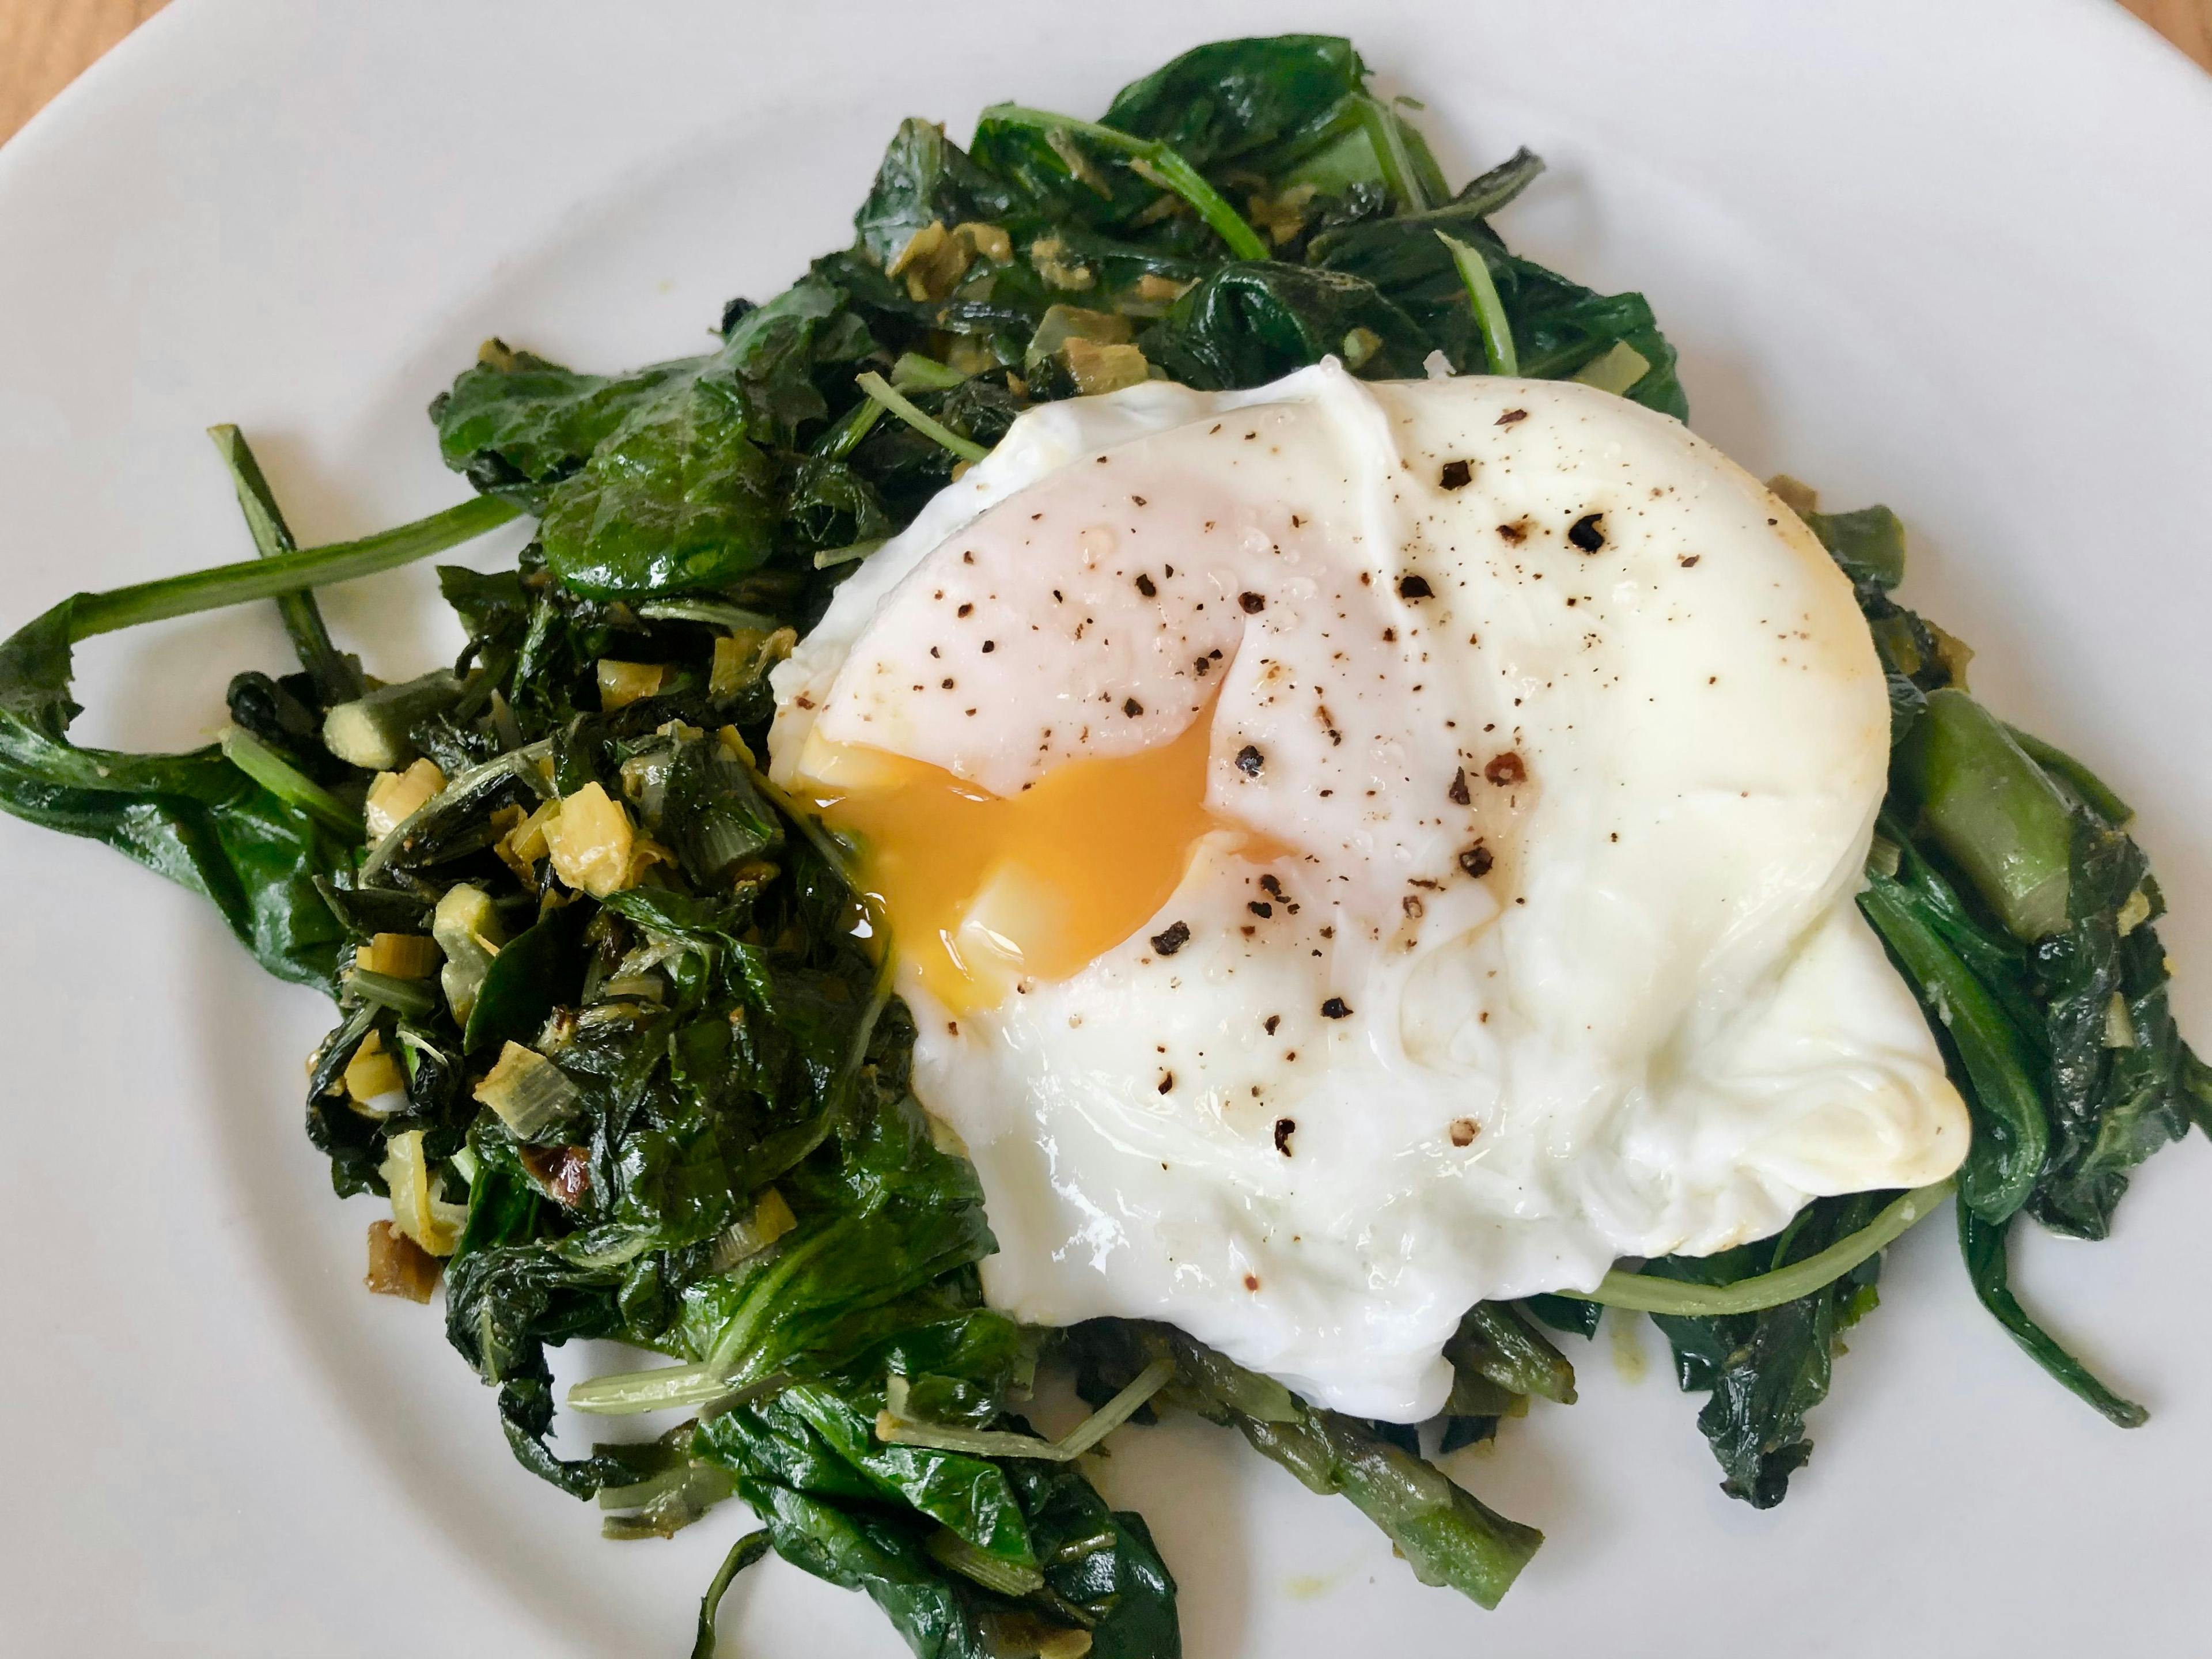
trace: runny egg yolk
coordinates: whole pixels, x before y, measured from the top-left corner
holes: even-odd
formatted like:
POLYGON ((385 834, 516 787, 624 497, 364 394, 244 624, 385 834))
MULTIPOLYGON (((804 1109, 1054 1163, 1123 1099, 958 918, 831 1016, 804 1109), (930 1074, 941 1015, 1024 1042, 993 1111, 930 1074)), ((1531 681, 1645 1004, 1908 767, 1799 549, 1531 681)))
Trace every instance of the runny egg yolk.
POLYGON ((1199 838, 1230 826, 1206 808, 1210 708, 1173 741, 1130 756, 1079 758, 1056 766, 1014 797, 996 797, 938 767, 865 746, 814 743, 805 756, 798 792, 819 811, 825 823, 858 848, 860 884, 883 917, 899 960, 916 968, 929 993, 956 1016, 999 1003, 1023 979, 1064 979, 1131 936, 1155 915, 1180 884, 1199 838))

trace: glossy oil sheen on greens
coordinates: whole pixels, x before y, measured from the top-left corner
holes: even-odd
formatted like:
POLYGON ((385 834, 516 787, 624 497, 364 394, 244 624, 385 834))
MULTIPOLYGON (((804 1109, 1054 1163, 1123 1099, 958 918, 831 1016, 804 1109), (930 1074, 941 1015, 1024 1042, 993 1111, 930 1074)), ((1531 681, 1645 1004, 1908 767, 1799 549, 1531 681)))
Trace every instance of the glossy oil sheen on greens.
MULTIPOLYGON (((1176 1583, 1141 1517, 1109 1506, 1080 1464, 932 1449, 878 1434, 892 1393, 940 1434, 1031 1435, 1039 1376, 1064 1375, 1094 1407, 1144 1376, 1168 1376, 1127 1431, 1178 1410, 1216 1425, 1377 1525, 1417 1578, 1494 1606, 1541 1542, 1423 1456, 1510 1435, 1516 1416, 1575 1401, 1574 1370, 1536 1322, 1590 1334, 1597 1308, 1557 1295, 1468 1310, 1446 1352, 1455 1386, 1434 1434, 1326 1413, 1168 1328, 1117 1322, 1028 1331, 983 1304, 975 1266, 995 1249, 974 1170, 938 1139, 908 1085, 913 1023, 861 940, 842 850, 788 811, 753 769, 774 712, 764 675, 849 570, 950 481, 958 457, 860 383, 878 375, 965 448, 994 445, 1024 407, 1079 392, 1067 334, 1133 344, 1149 370, 1211 389, 1257 385, 1333 355, 1370 378, 1482 371, 1490 347, 1444 233, 1486 272, 1523 374, 1567 377, 1624 345, 1647 366, 1625 395, 1683 416, 1674 354, 1640 294, 1601 295, 1514 253, 1493 221, 1543 170, 1524 149, 1454 191, 1405 108, 1377 100, 1348 40, 1295 34, 1202 46, 1121 90, 1096 125, 1010 105, 987 114, 965 149, 927 119, 898 125, 872 183, 854 179, 854 236, 764 303, 731 301, 713 352, 628 373, 580 372, 494 341, 431 406, 441 454, 488 498, 375 542, 301 555, 243 437, 216 430, 261 565, 64 601, 0 644, 0 807, 104 842, 206 896, 270 971, 334 993, 338 1022, 313 1055, 304 1116, 338 1192, 381 1194, 415 1146, 445 1225, 445 1324, 521 1464, 570 1494, 602 1497, 611 1536, 668 1534, 741 1497, 763 1528, 737 1540, 702 1603, 696 1655, 711 1655, 725 1592, 762 1550, 869 1597, 927 1659, 1085 1650, 1095 1659, 1180 1659, 1176 1583), (517 509, 538 523, 514 569, 439 572, 468 645, 398 738, 445 786, 377 847, 349 829, 375 781, 323 744, 325 717, 363 685, 302 585, 444 547, 517 509), (143 757, 72 746, 70 646, 88 632, 269 592, 275 568, 302 672, 247 667, 230 686, 231 748, 143 757), (651 1367, 586 1384, 586 1404, 640 1397, 690 1413, 658 1440, 557 1443, 550 1349, 576 1339, 629 1343, 651 1367), (441 977, 360 971, 380 936, 428 934, 441 897, 465 883, 488 905, 495 952, 460 1018, 441 977), (519 836, 557 802, 596 789, 632 834, 631 862, 604 900, 569 889, 519 836), (520 1135, 475 1092, 507 1044, 528 1049, 551 1103, 520 1135), (397 1063, 398 1085, 364 1103, 344 1081, 370 1043, 397 1063), (601 702, 601 662, 629 665, 658 689, 620 708, 601 702)), ((1978 714, 1955 727, 1997 750, 1925 742, 1929 708, 1963 697, 1963 647, 1894 600, 1905 544, 1893 514, 1807 515, 1855 586, 1888 673, 1899 763, 1863 902, 1928 1013, 1975 1120, 1959 1217, 1969 1282, 2021 1348, 2115 1423, 2142 1420, 2033 1320, 2010 1285, 2005 1244, 2021 1217, 2084 1238, 2103 1237, 2136 1164, 2212 1113, 2212 1085, 2168 1012, 2158 893, 2118 798, 2081 764, 1978 714), (1991 869, 2044 895, 2045 927, 2011 928, 1991 869), (1977 795, 1966 775, 1992 767, 2036 787, 1977 795)), ((1875 1306, 1878 1256, 1800 1300, 1750 1315, 1661 1321, 1731 1496, 1771 1506, 1811 1453, 1810 1417, 1836 1380, 1837 1336, 1875 1306)), ((1724 1284, 1810 1258, 1866 1224, 1889 1194, 1819 1200, 1775 1239, 1646 1272, 1724 1284)))

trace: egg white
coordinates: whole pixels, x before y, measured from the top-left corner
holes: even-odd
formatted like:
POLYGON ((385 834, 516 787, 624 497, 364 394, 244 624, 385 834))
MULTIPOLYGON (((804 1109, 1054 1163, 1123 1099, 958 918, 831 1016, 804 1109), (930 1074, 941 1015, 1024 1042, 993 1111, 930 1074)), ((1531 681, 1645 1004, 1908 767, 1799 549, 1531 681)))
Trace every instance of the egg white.
POLYGON ((1206 805, 1222 827, 1196 841, 1175 893, 1143 926, 1066 978, 1020 978, 954 1019, 903 962, 900 985, 917 1013, 916 1091, 974 1158, 1000 1249, 982 1267, 989 1300, 1041 1324, 1111 1315, 1164 1319, 1339 1410, 1401 1421, 1432 1415, 1450 1389, 1441 1346, 1474 1300, 1592 1286, 1618 1256, 1711 1252, 1775 1231, 1812 1195, 1928 1183, 1958 1165, 1968 1124, 1924 1022, 1853 902, 1885 778, 1889 711, 1879 665, 1847 584, 1800 522, 1752 477, 1675 422, 1583 386, 1487 377, 1367 385, 1331 362, 1254 392, 1209 396, 1164 383, 1039 407, 841 588, 823 621, 777 672, 772 770, 787 785, 884 750, 1011 797, 1069 760, 1148 750, 1208 718, 1206 805))

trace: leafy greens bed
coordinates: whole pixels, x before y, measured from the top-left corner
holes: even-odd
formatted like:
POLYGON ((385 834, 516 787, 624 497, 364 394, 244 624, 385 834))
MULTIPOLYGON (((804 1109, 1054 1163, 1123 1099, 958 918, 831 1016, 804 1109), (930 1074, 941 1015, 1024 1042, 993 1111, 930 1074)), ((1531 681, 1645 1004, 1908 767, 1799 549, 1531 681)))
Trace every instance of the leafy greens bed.
MULTIPOLYGON (((1176 1587, 1140 1517, 1109 1508, 1078 1458, 1122 1421, 1178 1408, 1231 1428, 1316 1492, 1343 1494, 1381 1527, 1419 1577, 1493 1606, 1540 1540, 1482 1505, 1422 1453, 1487 1438, 1533 1399, 1571 1403, 1574 1373, 1540 1325, 1590 1335, 1607 1302, 1659 1321, 1733 1495, 1765 1508, 1784 1496, 1844 1329, 1875 1308, 1880 1247, 1937 1205, 1946 1188, 1820 1200, 1777 1237, 1707 1259, 1629 1264, 1594 1294, 1473 1308, 1449 1351, 1460 1380, 1431 1436, 1321 1411, 1169 1328, 1116 1322, 1034 1331, 983 1305, 975 1264, 994 1248, 972 1170, 938 1140, 907 1082, 912 1023, 861 938, 840 848, 790 809, 756 769, 772 708, 764 678, 845 574, 1038 400, 1106 391, 1160 374, 1207 389, 1257 385, 1334 353, 1370 378, 1451 370, 1580 378, 1681 417, 1674 356, 1640 295, 1599 295, 1509 252, 1489 221, 1542 170, 1525 150, 1454 192, 1401 107, 1376 99, 1349 42, 1300 35, 1202 46, 1123 90, 1097 124, 1007 104, 987 111, 965 152, 919 119, 898 130, 843 249, 765 304, 731 303, 714 353, 606 378, 492 343, 431 407, 442 455, 481 492, 462 507, 361 543, 301 551, 242 437, 216 428, 259 557, 246 563, 63 602, 0 645, 0 805, 24 818, 100 840, 206 896, 271 973, 330 992, 340 1020, 314 1056, 306 1116, 339 1192, 389 1198, 371 1236, 371 1285, 428 1300, 442 1269, 450 1342, 490 1385, 514 1454, 533 1474, 601 1505, 611 1536, 666 1535, 734 1494, 763 1525, 735 1546, 701 1608, 700 1652, 730 1580, 765 1550, 873 1597, 918 1655, 1176 1656, 1176 1587), (299 672, 238 674, 222 742, 185 756, 128 755, 71 744, 70 647, 90 635, 218 605, 274 598, 299 652, 299 672), (523 514, 537 532, 513 571, 439 573, 469 643, 452 669, 377 686, 328 637, 310 590, 435 553, 523 514), (674 1362, 579 1385, 569 1405, 605 1415, 682 1407, 691 1418, 657 1441, 559 1453, 548 1345, 614 1337, 674 1362), (1042 1369, 1069 1374, 1096 1414, 1054 1442, 1019 1415, 1042 1369)), ((2005 1243, 2017 1216, 2079 1237, 2103 1237, 2136 1164, 2212 1115, 2212 1078, 2173 1030, 2154 883, 2118 799, 2077 763, 1997 720, 1966 693, 1964 646, 1897 603, 1904 532, 1886 508, 1826 515, 1799 485, 1777 481, 1854 582, 1891 682, 1895 764, 1862 904, 1924 1005, 1975 1119, 1956 1208, 1966 1268, 1982 1302, 2041 1366, 2117 1424, 2143 1420, 2033 1322, 2008 1288, 2005 1243)))

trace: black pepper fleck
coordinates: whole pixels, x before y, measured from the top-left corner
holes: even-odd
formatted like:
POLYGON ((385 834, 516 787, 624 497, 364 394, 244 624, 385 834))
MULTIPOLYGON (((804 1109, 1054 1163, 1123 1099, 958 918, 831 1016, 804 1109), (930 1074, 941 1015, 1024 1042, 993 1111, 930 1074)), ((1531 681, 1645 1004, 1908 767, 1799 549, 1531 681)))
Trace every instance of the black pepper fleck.
POLYGON ((1245 591, 1239 594, 1239 605, 1247 614, 1255 614, 1264 610, 1266 604, 1265 597, 1253 591, 1245 591))
POLYGON ((1606 540, 1603 513, 1588 514, 1575 520, 1569 529, 1567 538, 1571 544, 1586 554, 1595 554, 1604 547, 1606 540))
POLYGON ((1465 459, 1443 463, 1439 477, 1439 485, 1443 490, 1451 491, 1460 489, 1469 484, 1472 477, 1472 463, 1465 459))
POLYGON ((1234 762, 1239 770, 1248 776, 1256 777, 1261 772, 1264 763, 1264 757, 1256 745, 1247 744, 1238 752, 1234 762))
POLYGON ((1401 598, 1408 600, 1415 600, 1431 597, 1433 591, 1426 578, 1417 574, 1409 574, 1401 578, 1397 590, 1401 598))
POLYGON ((1320 1012, 1323 1017, 1331 1019, 1340 1019, 1349 1017, 1353 1010, 1340 997, 1331 997, 1322 1003, 1320 1012))
POLYGON ((1171 924, 1161 933, 1152 937, 1150 941, 1155 950, 1163 956, 1173 956, 1188 943, 1191 936, 1191 930, 1186 922, 1179 921, 1171 924))
POLYGON ((1461 868, 1470 877, 1479 878, 1487 874, 1494 866, 1494 856, 1483 842, 1479 841, 1458 854, 1457 861, 1461 868))
POLYGON ((1275 1121, 1273 1132, 1274 1146, 1278 1152, 1285 1157, 1292 1156, 1289 1142, 1297 1127, 1294 1119, 1284 1117, 1275 1121))

